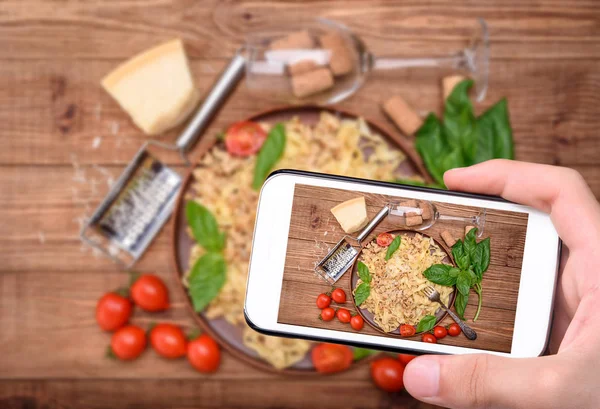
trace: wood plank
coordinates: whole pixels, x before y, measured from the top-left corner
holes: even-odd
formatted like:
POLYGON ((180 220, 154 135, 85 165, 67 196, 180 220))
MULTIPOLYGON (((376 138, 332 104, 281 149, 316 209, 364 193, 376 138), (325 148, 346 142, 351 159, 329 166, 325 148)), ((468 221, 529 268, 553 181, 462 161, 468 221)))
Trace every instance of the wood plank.
POLYGON ((376 54, 386 54, 402 45, 402 56, 444 55, 464 44, 477 17, 484 17, 489 25, 494 48, 494 58, 517 59, 564 59, 600 57, 599 40, 597 36, 599 11, 592 0, 576 0, 566 3, 556 0, 540 3, 513 0, 500 3, 492 0, 476 2, 456 1, 449 8, 446 0, 409 1, 393 3, 381 2, 346 1, 342 3, 322 1, 300 2, 265 1, 255 2, 220 2, 216 0, 197 2, 192 5, 186 0, 144 2, 142 7, 139 2, 107 2, 96 0, 81 2, 56 2, 11 0, 2 2, 0 13, 0 58, 9 59, 67 59, 126 58, 152 45, 176 36, 182 37, 193 44, 190 54, 194 57, 226 58, 238 48, 248 33, 292 26, 318 16, 333 19, 351 27, 376 54))

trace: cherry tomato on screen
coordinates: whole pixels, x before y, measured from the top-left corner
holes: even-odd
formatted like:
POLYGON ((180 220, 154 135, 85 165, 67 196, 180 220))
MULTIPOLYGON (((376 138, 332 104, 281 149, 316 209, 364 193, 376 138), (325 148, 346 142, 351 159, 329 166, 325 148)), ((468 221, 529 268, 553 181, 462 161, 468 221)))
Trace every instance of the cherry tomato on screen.
POLYGON ((351 326, 354 330, 359 331, 363 328, 364 324, 364 322, 363 318, 359 315, 356 315, 352 317, 350 321, 351 326))
POLYGON ((437 339, 436 338, 433 334, 429 333, 426 333, 422 335, 422 341, 428 343, 437 343, 437 339))
POLYGON ((165 323, 163 324, 159 324, 153 327, 150 332, 150 342, 154 350, 163 357, 168 358, 178 358, 187 354, 187 339, 180 327, 172 324, 165 323))
POLYGON ((386 247, 390 245, 394 238, 390 233, 382 233, 377 236, 376 240, 378 245, 384 247, 386 247))
POLYGON ((132 312, 132 305, 130 300, 116 293, 107 293, 100 298, 97 304, 96 311, 96 320, 101 329, 108 331, 114 331, 124 326, 128 321, 132 312))
POLYGON ((249 156, 259 151, 267 137, 267 133, 259 124, 248 121, 241 121, 232 125, 227 129, 225 137, 225 145, 228 152, 235 156, 240 156, 244 157, 249 156))
POLYGON ((320 316, 320 318, 324 321, 329 321, 333 320, 336 314, 335 310, 333 308, 329 307, 322 309, 320 316))
POLYGON ((313 364, 318 373, 326 374, 344 371, 352 365, 353 359, 353 354, 351 349, 347 346, 334 344, 320 344, 312 349, 311 356, 313 364))
POLYGON ((415 327, 412 325, 406 324, 402 324, 400 327, 400 332, 401 336, 405 337, 409 337, 415 335, 416 331, 415 327))
POLYGON ((336 303, 341 304, 346 302, 346 295, 344 291, 340 288, 337 288, 332 291, 331 297, 336 303))
POLYGON ((216 371, 220 365, 221 355, 220 349, 218 345, 210 336, 204 334, 190 341, 187 346, 187 359, 194 368, 200 372, 209 373, 216 371))
POLYGON ((126 326, 119 329, 112 335, 110 347, 113 355, 122 360, 132 360, 138 357, 144 350, 146 346, 146 335, 143 329, 137 326, 129 325, 131 326, 126 326))
POLYGON ((130 288, 130 294, 135 303, 145 311, 154 312, 166 310, 169 306, 169 300, 167 287, 159 277, 151 274, 143 274, 137 278, 130 288))
POLYGON ((433 330, 433 334, 437 339, 441 339, 445 337, 448 333, 447 329, 445 327, 441 326, 435 326, 433 330))
POLYGON ((341 308, 337 310, 336 315, 339 321, 343 323, 348 323, 350 322, 352 317, 350 312, 346 309, 345 308, 341 308))
POLYGON ((460 334, 462 331, 460 327, 457 323, 453 323, 448 326, 448 333, 449 335, 454 337, 460 335, 460 334))
POLYGON ((331 297, 326 294, 322 293, 317 297, 316 304, 318 308, 323 309, 328 307, 331 303, 331 297))
POLYGON ((405 366, 411 361, 417 357, 415 355, 403 354, 398 354, 398 360, 405 366))
POLYGON ((404 386, 403 381, 404 365, 397 360, 388 357, 386 358, 379 359, 371 363, 371 369, 370 367, 371 376, 376 386, 385 391, 390 392, 397 392, 403 389, 404 386))

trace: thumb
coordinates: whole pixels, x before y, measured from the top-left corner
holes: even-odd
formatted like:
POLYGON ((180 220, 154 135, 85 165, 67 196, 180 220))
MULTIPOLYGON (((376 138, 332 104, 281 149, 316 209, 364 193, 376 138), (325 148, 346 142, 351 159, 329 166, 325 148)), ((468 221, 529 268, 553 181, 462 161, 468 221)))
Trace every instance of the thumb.
POLYGON ((560 381, 552 361, 556 356, 523 359, 502 357, 486 354, 471 355, 439 356, 432 355, 419 357, 411 361, 407 366, 404 373, 404 385, 408 392, 414 397, 425 402, 450 408, 462 409, 489 408, 504 408, 508 409, 525 408, 529 409, 553 407, 554 402, 549 401, 550 396, 559 389, 560 381))

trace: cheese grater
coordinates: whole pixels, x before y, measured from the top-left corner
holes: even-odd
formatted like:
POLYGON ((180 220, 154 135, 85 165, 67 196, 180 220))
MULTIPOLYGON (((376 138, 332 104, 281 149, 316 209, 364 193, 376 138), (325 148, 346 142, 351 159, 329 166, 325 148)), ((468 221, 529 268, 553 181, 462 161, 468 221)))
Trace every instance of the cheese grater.
POLYGON ((347 235, 342 238, 333 248, 315 267, 315 272, 329 283, 333 285, 353 264, 359 253, 362 242, 389 213, 389 207, 386 206, 375 216, 359 234, 356 238, 347 235), (356 246, 351 242, 356 242, 356 246))
POLYGON ((80 236, 83 242, 98 250, 126 268, 130 267, 140 258, 172 213, 182 182, 182 177, 151 154, 148 148, 152 145, 179 152, 186 164, 190 164, 186 155, 208 125, 229 94, 235 87, 241 78, 245 65, 245 60, 238 51, 227 66, 198 110, 176 141, 175 145, 170 145, 157 141, 149 141, 144 144, 125 169, 107 195, 82 228, 80 236))

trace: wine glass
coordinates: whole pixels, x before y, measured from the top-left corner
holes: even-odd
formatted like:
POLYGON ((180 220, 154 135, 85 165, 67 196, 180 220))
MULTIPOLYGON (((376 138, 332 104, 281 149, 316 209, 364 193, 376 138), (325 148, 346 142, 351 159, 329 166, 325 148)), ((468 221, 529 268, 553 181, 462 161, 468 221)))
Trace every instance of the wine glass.
POLYGON ((389 214, 393 217, 398 217, 397 222, 401 225, 414 230, 421 231, 425 230, 429 228, 439 221, 453 221, 462 222, 466 225, 471 225, 477 228, 477 238, 483 237, 486 217, 486 209, 481 209, 477 215, 473 216, 454 216, 441 214, 434 203, 427 201, 408 199, 403 201, 389 203, 390 210, 389 214))
POLYGON ((307 103, 330 104, 339 102, 353 94, 363 83, 371 71, 400 69, 419 67, 445 67, 454 69, 474 79, 476 100, 481 101, 485 96, 488 84, 489 62, 489 37, 487 25, 483 19, 477 19, 477 27, 467 47, 445 57, 415 58, 391 57, 377 57, 368 51, 362 40, 342 24, 323 18, 319 18, 311 22, 273 32, 266 32, 250 35, 247 39, 244 49, 246 60, 246 85, 249 90, 257 95, 290 103, 307 103))

